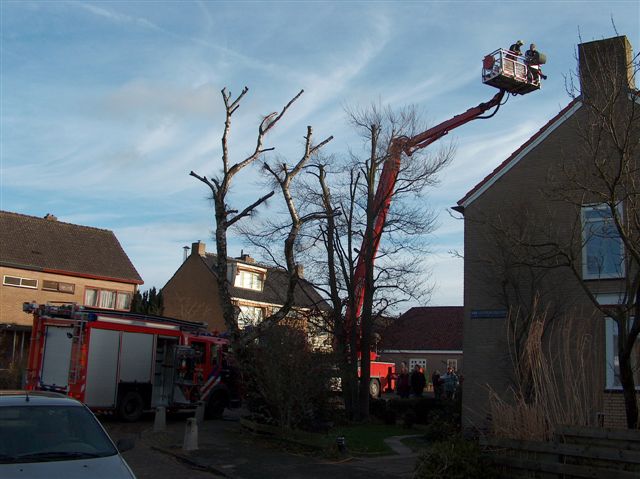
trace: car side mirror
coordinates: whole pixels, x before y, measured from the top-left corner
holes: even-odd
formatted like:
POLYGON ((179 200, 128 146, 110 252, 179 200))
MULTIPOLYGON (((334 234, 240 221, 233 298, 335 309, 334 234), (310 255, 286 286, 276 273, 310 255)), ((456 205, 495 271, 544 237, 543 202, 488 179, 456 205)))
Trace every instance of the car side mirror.
POLYGON ((116 446, 120 453, 133 449, 135 445, 135 441, 134 439, 130 437, 125 437, 127 438, 122 438, 117 440, 116 445, 116 446))

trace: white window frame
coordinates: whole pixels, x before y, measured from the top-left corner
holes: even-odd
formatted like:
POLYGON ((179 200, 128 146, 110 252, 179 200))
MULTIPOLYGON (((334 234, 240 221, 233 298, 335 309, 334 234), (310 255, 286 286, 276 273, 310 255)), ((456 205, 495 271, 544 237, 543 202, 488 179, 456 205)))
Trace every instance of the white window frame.
POLYGON ((17 276, 11 275, 3 275, 3 285, 8 286, 23 288, 32 289, 38 289, 38 280, 34 279, 17 276), (19 280, 19 284, 7 283, 7 278, 11 278, 14 279, 19 280), (31 281, 35 282, 35 285, 24 284, 25 281, 31 281))
MULTIPOLYGON (((617 378, 619 374, 619 363, 617 351, 617 341, 615 340, 617 331, 617 324, 612 318, 606 318, 605 321, 606 340, 605 349, 605 358, 606 362, 605 366, 606 372, 606 390, 623 390, 622 386, 617 378)), ((635 348, 640 348, 640 341, 636 341, 635 348)), ((636 390, 640 390, 640 385, 636 380, 636 390)), ((640 367, 640 364, 635 364, 635 368, 640 367)))
POLYGON ((249 289, 257 291, 262 291, 264 284, 264 273, 254 271, 239 269, 236 275, 234 286, 245 289, 249 289))
POLYGON ((447 370, 450 366, 451 367, 456 371, 458 370, 458 360, 456 359, 447 359, 447 370))
MULTIPOLYGON (((589 237, 587 237, 587 224, 599 222, 604 220, 591 219, 587 219, 586 213, 590 211, 603 211, 610 214, 609 206, 605 204, 589 204, 582 206, 581 211, 582 241, 582 276, 584 280, 610 279, 615 278, 623 278, 625 275, 625 254, 624 245, 621 238, 618 235, 618 239, 620 246, 619 252, 621 261, 619 267, 619 271, 611 273, 597 272, 593 273, 588 270, 588 245, 589 237)), ((618 204, 617 208, 619 217, 622 218, 622 204, 618 204)), ((609 216, 610 220, 613 221, 613 217, 609 216)))
POLYGON ((14 276, 11 274, 5 274, 2 279, 2 284, 5 286, 12 286, 15 288, 38 289, 38 280, 30 278, 25 278, 21 276, 14 276), (7 278, 11 278, 16 279, 21 283, 19 284, 7 283, 7 278), (35 285, 24 284, 25 281, 34 281, 35 285))
POLYGON ((416 364, 420 366, 426 374, 427 366, 427 360, 423 358, 412 358, 410 359, 409 360, 409 370, 412 371, 414 370, 416 364))
POLYGON ((238 305, 240 312, 238 316, 238 323, 239 327, 243 328, 249 326, 256 325, 264 319, 264 308, 257 306, 242 304, 243 305, 238 305), (250 310, 253 313, 249 313, 250 310), (253 314, 259 312, 258 314, 253 314))

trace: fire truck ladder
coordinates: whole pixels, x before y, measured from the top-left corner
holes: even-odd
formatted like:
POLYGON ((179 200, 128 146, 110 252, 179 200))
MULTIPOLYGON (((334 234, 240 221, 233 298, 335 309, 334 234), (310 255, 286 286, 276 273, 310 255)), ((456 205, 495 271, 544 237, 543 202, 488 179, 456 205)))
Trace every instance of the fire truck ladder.
MULTIPOLYGON (((383 229, 394 191, 395 185, 400 167, 401 157, 403 153, 409 156, 414 152, 428 146, 453 130, 473 120, 491 118, 496 114, 506 93, 523 95, 540 89, 539 79, 533 81, 527 73, 527 69, 522 70, 520 60, 512 58, 513 53, 500 49, 483 58, 482 82, 500 89, 489 101, 482 103, 431 128, 412 137, 397 137, 392 139, 389 148, 389 154, 384 163, 374 199, 373 211, 377 212, 371 232, 373 243, 369 254, 374 263, 378 249, 383 229), (484 114, 495 107, 492 113, 484 114)), ((358 255, 353 279, 354 303, 348 303, 345 313, 345 320, 347 333, 353 327, 358 325, 364 299, 366 270, 365 257, 367 253, 367 237, 365 234, 358 255)), ((371 352, 371 358, 375 360, 376 354, 371 352)))

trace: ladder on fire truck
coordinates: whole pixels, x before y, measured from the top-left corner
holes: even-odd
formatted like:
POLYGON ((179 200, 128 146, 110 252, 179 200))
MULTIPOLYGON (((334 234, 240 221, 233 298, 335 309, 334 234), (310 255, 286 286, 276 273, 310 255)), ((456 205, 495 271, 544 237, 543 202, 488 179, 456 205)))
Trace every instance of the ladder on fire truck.
MULTIPOLYGON (((373 234, 372 257, 374 262, 379 247, 381 236, 394 191, 402 154, 411 156, 413 152, 426 147, 447 134, 452 130, 476 119, 485 119, 493 117, 497 112, 506 93, 514 95, 524 95, 540 89, 540 77, 530 73, 530 66, 524 58, 508 50, 499 49, 483 58, 482 79, 483 83, 500 89, 488 102, 482 103, 431 128, 410 138, 404 136, 393 138, 389 148, 389 155, 384 163, 374 199, 373 210, 378 212, 373 225, 373 234), (488 111, 495 108, 491 114, 483 115, 488 111)), ((358 256, 353 281, 354 297, 353 308, 348 304, 345 313, 346 330, 350 331, 353 326, 358 326, 364 299, 366 266, 364 259, 366 254, 366 237, 364 237, 358 256)), ((371 361, 377 359, 377 353, 370 352, 371 361)), ((547 59, 541 53, 542 63, 547 59)))

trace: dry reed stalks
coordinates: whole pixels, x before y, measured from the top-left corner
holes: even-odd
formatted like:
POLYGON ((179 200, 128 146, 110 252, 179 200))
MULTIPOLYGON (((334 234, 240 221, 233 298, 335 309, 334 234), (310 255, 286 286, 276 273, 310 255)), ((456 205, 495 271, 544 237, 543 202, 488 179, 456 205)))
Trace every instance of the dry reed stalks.
POLYGON ((557 425, 594 425, 598 401, 596 384, 597 372, 593 367, 595 350, 594 338, 590 330, 592 326, 589 321, 581 320, 574 314, 569 313, 549 323, 547 309, 543 309, 535 299, 531 314, 525 317, 517 310, 507 323, 509 351, 513 362, 515 380, 506 397, 501 397, 489 386, 492 434, 515 439, 538 440, 550 440, 557 425), (525 327, 524 335, 517 335, 517 327, 525 327), (519 345, 515 338, 521 338, 519 345))

